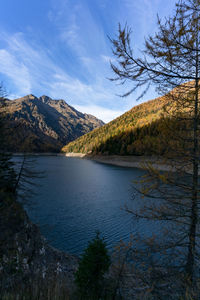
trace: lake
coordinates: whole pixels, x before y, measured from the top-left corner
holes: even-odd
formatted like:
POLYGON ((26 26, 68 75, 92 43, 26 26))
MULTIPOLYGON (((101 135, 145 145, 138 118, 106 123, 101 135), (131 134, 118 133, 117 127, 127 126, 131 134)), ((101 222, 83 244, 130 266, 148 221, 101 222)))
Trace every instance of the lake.
POLYGON ((150 235, 156 228, 156 224, 149 225, 144 221, 136 220, 129 214, 125 211, 125 205, 134 209, 141 205, 141 196, 135 192, 133 181, 137 179, 144 174, 144 171, 136 168, 126 168, 98 163, 90 160, 75 158, 70 158, 63 156, 36 156, 34 159, 34 170, 44 172, 43 177, 34 179, 35 185, 31 187, 35 194, 28 198, 28 202, 25 207, 31 220, 35 223, 39 225, 41 232, 47 239, 51 245, 59 249, 73 254, 80 255, 87 246, 88 242, 95 236, 95 232, 99 230, 104 238, 110 250, 121 240, 128 241, 131 235, 138 232, 150 235))

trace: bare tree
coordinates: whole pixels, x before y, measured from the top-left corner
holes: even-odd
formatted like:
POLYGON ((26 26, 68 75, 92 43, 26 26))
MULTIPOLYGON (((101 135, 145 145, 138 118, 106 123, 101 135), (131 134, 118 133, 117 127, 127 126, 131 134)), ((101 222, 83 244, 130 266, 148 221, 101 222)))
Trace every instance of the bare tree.
MULTIPOLYGON (((0 198, 2 198, 5 192, 6 193, 14 193, 14 188, 15 184, 16 176, 13 166, 13 162, 11 160, 11 154, 5 152, 6 139, 5 132, 6 125, 5 122, 4 115, 1 111, 0 116, 0 198)), ((6 91, 3 85, 3 83, 0 83, 0 107, 2 107, 6 106, 6 91)))
MULTIPOLYGON (((135 260, 142 259, 144 264, 145 253, 149 254, 147 263, 151 264, 151 271, 146 272, 153 281, 158 290, 165 286, 166 280, 171 278, 171 287, 174 287, 174 278, 184 278, 181 282, 185 285, 186 278, 190 286, 194 286, 200 276, 199 259, 199 195, 200 189, 198 171, 199 173, 200 150, 199 146, 200 120, 199 110, 200 68, 200 0, 186 0, 178 2, 174 16, 162 21, 158 18, 158 32, 153 36, 149 36, 145 41, 145 47, 140 56, 136 58, 131 43, 131 31, 126 25, 124 29, 119 26, 118 37, 111 40, 113 48, 113 53, 117 60, 116 64, 111 63, 111 67, 116 76, 113 80, 122 83, 131 82, 132 88, 122 96, 128 96, 137 89, 143 87, 143 91, 139 98, 145 94, 151 85, 154 85, 159 93, 165 94, 165 107, 162 117, 166 120, 165 139, 169 139, 168 148, 165 154, 165 162, 169 163, 168 170, 161 173, 150 164, 144 166, 147 172, 140 185, 140 192, 149 199, 141 210, 136 211, 127 207, 128 211, 137 217, 154 221, 161 221, 163 229, 163 236, 147 240, 143 239, 139 249, 133 249, 135 260), (150 253, 154 253, 153 257, 150 253)), ((144 273, 140 267, 140 274, 144 273)), ((145 286, 149 288, 149 283, 145 286)))
MULTIPOLYGON (((0 108, 4 108, 0 112, 0 190, 5 190, 10 189, 14 197, 20 200, 28 199, 33 193, 32 187, 34 184, 34 178, 42 178, 43 176, 42 172, 38 172, 33 169, 35 164, 35 160, 25 154, 21 156, 21 159, 13 160, 13 155, 7 151, 6 138, 8 134, 9 136, 10 129, 8 125, 8 117, 5 117, 5 112, 7 105, 7 101, 6 97, 7 95, 6 90, 3 84, 4 83, 0 83, 0 108)), ((15 130, 18 130, 20 124, 15 126, 15 130)))

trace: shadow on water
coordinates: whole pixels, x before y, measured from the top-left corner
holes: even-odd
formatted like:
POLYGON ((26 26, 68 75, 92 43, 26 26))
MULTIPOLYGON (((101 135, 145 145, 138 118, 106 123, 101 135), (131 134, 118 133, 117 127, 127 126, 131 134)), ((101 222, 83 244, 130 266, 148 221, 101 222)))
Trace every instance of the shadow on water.
POLYGON ((80 255, 89 242, 95 235, 95 230, 100 230, 110 250, 122 239, 127 242, 132 234, 139 232, 145 235, 150 235, 153 231, 157 230, 157 225, 153 224, 149 225, 148 221, 135 219, 125 211, 125 205, 131 208, 137 209, 142 205, 143 201, 140 195, 135 192, 133 185, 133 180, 137 180, 140 176, 144 174, 144 171, 136 168, 127 168, 102 164, 93 161, 74 158, 69 158, 62 156, 35 156, 34 171, 41 172, 46 172, 43 178, 34 178, 34 185, 32 186, 33 194, 29 200, 31 205, 25 204, 25 207, 32 221, 40 226, 41 232, 53 246, 65 251, 80 255))

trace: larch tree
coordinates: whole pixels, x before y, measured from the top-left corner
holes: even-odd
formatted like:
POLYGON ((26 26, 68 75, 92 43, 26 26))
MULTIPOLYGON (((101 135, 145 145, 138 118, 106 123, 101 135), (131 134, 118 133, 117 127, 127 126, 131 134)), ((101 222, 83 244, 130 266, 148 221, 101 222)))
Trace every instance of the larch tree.
MULTIPOLYGON (((188 282, 188 287, 194 287, 200 277, 199 258, 199 194, 200 190, 199 175, 200 149, 199 143, 200 123, 199 97, 200 81, 200 0, 186 0, 177 2, 175 16, 167 18, 163 21, 158 18, 158 30, 156 34, 145 39, 145 46, 139 57, 135 56, 131 41, 131 29, 126 25, 123 29, 119 24, 118 37, 111 39, 113 53, 116 59, 116 63, 110 63, 115 76, 112 80, 123 84, 127 82, 132 83, 132 88, 122 96, 126 97, 138 89, 144 88, 141 97, 148 91, 150 86, 154 85, 160 94, 165 94, 165 104, 162 118, 165 122, 163 133, 164 138, 169 140, 165 154, 165 162, 169 163, 168 170, 160 172, 150 164, 145 165, 146 175, 140 183, 140 192, 149 199, 141 210, 126 209, 137 217, 154 221, 161 221, 163 229, 163 236, 155 238, 143 240, 143 246, 140 245, 140 250, 134 248, 135 259, 149 254, 148 258, 151 262, 152 290, 157 286, 157 294, 162 288, 166 288, 166 279, 170 282, 167 288, 173 290, 175 277, 181 290, 188 282), (155 253, 152 257, 150 253, 155 253)), ((150 288, 149 284, 143 280, 146 289, 150 288)), ((140 271, 144 271, 143 266, 138 264, 140 271)))

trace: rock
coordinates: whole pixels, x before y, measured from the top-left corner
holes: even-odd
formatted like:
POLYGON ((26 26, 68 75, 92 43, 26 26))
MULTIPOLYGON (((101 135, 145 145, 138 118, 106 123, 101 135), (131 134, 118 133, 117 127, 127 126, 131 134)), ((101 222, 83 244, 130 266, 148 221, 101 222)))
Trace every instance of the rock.
POLYGON ((105 124, 102 121, 90 115, 81 113, 69 105, 63 100, 53 100, 49 97, 44 95, 38 98, 32 94, 21 98, 13 100, 6 100, 0 103, 0 113, 3 113, 6 132, 6 151, 17 152, 59 152, 64 145, 90 131, 105 124))
POLYGON ((42 290, 44 295, 48 292, 56 293, 54 286, 59 286, 59 293, 63 292, 63 286, 65 292, 72 293, 74 286, 74 273, 76 272, 78 265, 78 258, 69 254, 60 251, 51 247, 40 233, 38 227, 31 222, 21 205, 13 198, 1 195, 0 220, 0 279, 0 295, 3 295, 7 293, 24 295, 26 290, 31 290, 31 295, 42 290))

